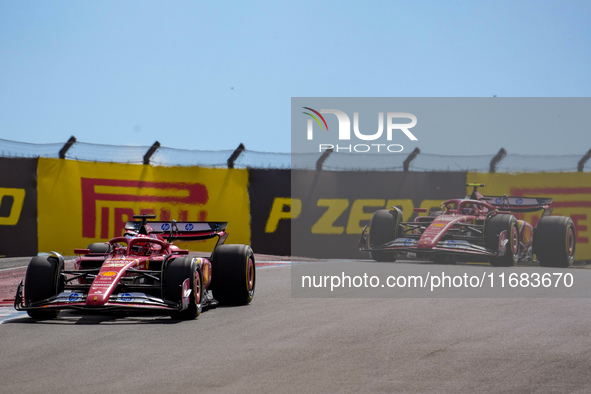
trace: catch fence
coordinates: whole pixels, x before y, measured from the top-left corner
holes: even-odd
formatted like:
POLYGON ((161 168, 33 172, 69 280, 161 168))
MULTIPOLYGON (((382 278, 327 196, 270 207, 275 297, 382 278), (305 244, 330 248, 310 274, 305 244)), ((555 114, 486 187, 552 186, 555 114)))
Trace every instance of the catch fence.
POLYGON ((226 168, 275 169, 300 169, 342 171, 372 171, 451 172, 460 171, 512 173, 533 172, 591 172, 591 165, 587 165, 591 151, 577 155, 526 155, 511 153, 503 149, 496 153, 481 155, 454 156, 423 153, 418 148, 409 153, 387 154, 383 155, 326 151, 322 153, 296 153, 264 152, 247 150, 242 143, 234 150, 190 150, 166 147, 157 142, 150 146, 123 146, 87 143, 78 141, 72 136, 67 142, 38 144, 0 139, 0 157, 21 158, 57 158, 95 162, 107 162, 137 164, 146 164, 154 166, 190 166, 226 168))

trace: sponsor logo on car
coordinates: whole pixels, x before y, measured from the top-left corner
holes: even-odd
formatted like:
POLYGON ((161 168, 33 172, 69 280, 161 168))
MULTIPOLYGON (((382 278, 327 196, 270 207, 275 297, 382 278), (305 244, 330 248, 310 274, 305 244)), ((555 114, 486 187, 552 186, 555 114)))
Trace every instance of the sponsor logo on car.
POLYGON ((109 277, 117 275, 117 272, 113 271, 107 271, 99 273, 100 276, 109 277))
POLYGON ((452 216, 443 216, 436 219, 439 221, 445 222, 447 221, 451 221, 455 220, 456 217, 452 216))
POLYGON ((119 294, 119 300, 124 302, 128 302, 132 301, 133 298, 132 298, 131 294, 127 293, 121 293, 123 294, 119 294))
POLYGON ((76 302, 80 300, 80 294, 73 292, 73 294, 72 292, 68 298, 68 301, 71 302, 76 302))
POLYGON ((104 263, 103 267, 114 268, 118 267, 122 267, 126 266, 129 262, 130 261, 119 260, 121 261, 112 261, 104 263))
POLYGON ((189 223, 185 225, 185 230, 188 231, 192 230, 194 227, 194 225, 190 223, 189 223))

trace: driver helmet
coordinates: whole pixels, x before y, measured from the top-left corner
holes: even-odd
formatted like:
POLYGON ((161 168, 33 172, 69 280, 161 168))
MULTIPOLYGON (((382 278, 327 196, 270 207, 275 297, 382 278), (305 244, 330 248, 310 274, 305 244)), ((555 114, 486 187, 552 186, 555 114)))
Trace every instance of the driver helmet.
POLYGON ((469 204, 466 204, 462 207, 461 212, 463 214, 474 214, 476 211, 474 204, 467 203, 469 204))
POLYGON ((135 242, 131 247, 131 252, 132 254, 141 255, 149 255, 150 253, 150 244, 147 242, 135 242))

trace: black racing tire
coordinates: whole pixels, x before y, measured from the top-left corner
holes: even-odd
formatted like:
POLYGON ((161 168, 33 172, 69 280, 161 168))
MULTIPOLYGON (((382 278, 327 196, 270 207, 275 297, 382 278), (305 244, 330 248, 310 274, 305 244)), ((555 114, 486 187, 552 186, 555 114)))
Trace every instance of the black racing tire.
POLYGON ((539 262, 540 266, 546 267, 565 268, 571 266, 574 261, 576 242, 576 237, 574 223, 569 217, 559 216, 546 216, 539 219, 534 233, 533 250, 539 262))
MULTIPOLYGON (((34 256, 31 260, 27 268, 24 283, 24 291, 25 305, 30 307, 32 303, 41 301, 57 295, 63 290, 64 283, 61 273, 64 268, 64 260, 55 256, 34 256)), ((36 309, 32 310, 27 310, 28 315, 33 319, 48 320, 57 318, 60 310, 56 309, 36 309)))
POLYGON ((80 269, 100 269, 104 261, 108 256, 112 249, 112 245, 105 243, 92 243, 87 246, 89 252, 87 255, 94 255, 92 260, 80 260, 80 269), (103 260, 99 260, 100 255, 103 255, 103 260))
POLYGON ((192 257, 177 257, 169 260, 164 269, 163 297, 165 300, 172 301, 178 304, 182 303, 182 292, 183 284, 186 279, 190 279, 190 283, 191 293, 188 308, 184 310, 171 312, 171 318, 178 320, 192 320, 197 318, 200 314, 202 310, 204 295, 202 276, 199 264, 192 257))
POLYGON ((111 245, 107 243, 92 243, 88 245, 87 249, 89 250, 89 254, 106 254, 110 252, 111 250, 111 245))
MULTIPOLYGON (((397 238, 398 223, 400 219, 398 210, 391 210, 383 209, 381 210, 375 211, 370 222, 369 231, 369 244, 370 248, 380 246, 397 238)), ((373 251, 369 253, 373 260, 380 262, 392 262, 396 260, 396 253, 387 251, 373 251)))
POLYGON ((219 245, 214 251, 212 257, 212 280, 211 287, 214 298, 222 305, 245 305, 251 302, 253 299, 256 286, 256 270, 254 254, 249 245, 219 245))
POLYGON ((502 232, 506 230, 506 236, 509 241, 506 246, 506 250, 504 256, 493 256, 489 257, 489 262, 492 266, 499 267, 506 267, 513 266, 517 263, 520 245, 518 224, 516 218, 510 214, 497 214, 486 221, 484 229, 484 237, 485 247, 495 251, 499 251, 499 237, 502 232))

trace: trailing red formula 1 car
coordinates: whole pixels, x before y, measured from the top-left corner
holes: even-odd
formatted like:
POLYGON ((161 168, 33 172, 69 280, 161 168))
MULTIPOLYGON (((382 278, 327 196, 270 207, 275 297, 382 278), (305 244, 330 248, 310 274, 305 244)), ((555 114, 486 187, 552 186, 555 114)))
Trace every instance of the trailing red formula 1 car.
POLYGON ((138 215, 133 218, 142 220, 126 223, 124 236, 114 238, 106 243, 92 243, 85 249, 77 249, 73 252, 79 256, 74 262, 74 270, 66 270, 63 257, 57 253, 33 257, 28 266, 24 280, 19 285, 15 299, 15 310, 25 310, 32 318, 43 319, 56 318, 62 309, 73 309, 95 311, 133 310, 167 313, 177 319, 194 319, 201 313, 202 308, 214 306, 219 303, 236 305, 247 304, 253 299, 256 281, 255 261, 252 249, 246 245, 225 245, 227 222, 153 222, 146 219, 154 219, 156 215, 138 215), (189 257, 189 250, 182 250, 172 243, 173 240, 200 240, 219 237, 210 258, 189 257))
MULTIPOLYGON (((398 256, 404 254, 409 258, 426 259, 441 263, 453 263, 457 261, 487 261, 494 266, 511 266, 522 261, 533 261, 535 256, 541 266, 552 267, 568 267, 573 263, 575 252, 575 230, 573 222, 570 218, 561 216, 550 216, 552 209, 552 198, 493 196, 482 196, 476 188, 485 186, 480 184, 467 184, 474 187, 472 194, 463 199, 453 199, 442 202, 441 211, 431 213, 427 216, 417 216, 413 222, 402 222, 402 213, 398 208, 378 210, 373 214, 369 227, 363 229, 359 247, 362 252, 369 252, 373 260, 380 261, 395 261, 398 256), (522 220, 517 220, 513 213, 535 212, 539 210, 543 212, 534 229, 531 224, 522 220)), ((427 211, 419 208, 414 210, 419 213, 427 211)))

